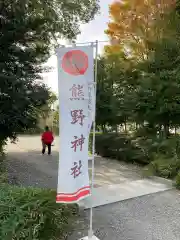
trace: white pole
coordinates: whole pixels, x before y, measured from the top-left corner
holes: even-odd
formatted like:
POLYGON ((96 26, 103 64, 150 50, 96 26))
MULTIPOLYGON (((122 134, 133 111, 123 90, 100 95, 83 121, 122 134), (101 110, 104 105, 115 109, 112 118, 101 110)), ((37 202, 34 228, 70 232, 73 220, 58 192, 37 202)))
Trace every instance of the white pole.
POLYGON ((94 181, 94 172, 95 152, 95 141, 96 123, 96 92, 97 76, 98 58, 98 40, 96 40, 96 44, 95 61, 95 68, 94 85, 94 105, 95 103, 94 110, 93 128, 93 135, 92 152, 92 170, 91 187, 91 200, 90 217, 90 226, 88 236, 89 239, 92 239, 93 235, 93 199, 94 181))

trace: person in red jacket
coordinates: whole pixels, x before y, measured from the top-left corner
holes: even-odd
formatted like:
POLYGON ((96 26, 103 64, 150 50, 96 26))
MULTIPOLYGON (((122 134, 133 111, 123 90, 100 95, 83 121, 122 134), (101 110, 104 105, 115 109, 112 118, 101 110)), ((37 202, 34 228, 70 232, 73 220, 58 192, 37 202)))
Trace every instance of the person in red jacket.
POLYGON ((42 154, 44 154, 46 149, 46 145, 48 148, 48 155, 52 154, 51 153, 51 147, 52 143, 54 140, 53 133, 50 131, 48 126, 45 127, 45 132, 43 133, 41 137, 42 143, 42 148, 43 146, 42 150, 42 154))

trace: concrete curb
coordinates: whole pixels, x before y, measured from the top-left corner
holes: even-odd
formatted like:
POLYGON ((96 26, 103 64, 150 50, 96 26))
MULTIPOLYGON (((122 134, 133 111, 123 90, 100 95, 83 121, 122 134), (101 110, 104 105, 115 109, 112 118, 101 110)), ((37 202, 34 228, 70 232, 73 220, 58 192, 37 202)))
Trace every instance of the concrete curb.
POLYGON ((151 176, 144 179, 150 179, 150 180, 158 182, 164 184, 174 187, 175 181, 168 179, 156 176, 151 176))
POLYGON ((125 182, 120 184, 107 185, 100 187, 94 189, 93 196, 86 199, 85 199, 79 203, 80 209, 89 209, 93 204, 93 207, 97 207, 127 200, 139 197, 156 193, 170 190, 174 188, 173 183, 171 180, 153 177, 147 179, 147 178, 139 180, 129 182, 125 182))

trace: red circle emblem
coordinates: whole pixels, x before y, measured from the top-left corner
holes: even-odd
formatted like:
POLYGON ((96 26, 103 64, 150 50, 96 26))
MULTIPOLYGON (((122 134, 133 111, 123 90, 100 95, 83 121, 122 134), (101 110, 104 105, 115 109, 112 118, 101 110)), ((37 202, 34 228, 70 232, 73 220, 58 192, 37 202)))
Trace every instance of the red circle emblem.
POLYGON ((88 56, 83 51, 79 50, 72 50, 68 52, 63 56, 62 62, 62 66, 63 70, 67 73, 75 76, 80 75, 84 75, 87 70, 88 66, 88 56))

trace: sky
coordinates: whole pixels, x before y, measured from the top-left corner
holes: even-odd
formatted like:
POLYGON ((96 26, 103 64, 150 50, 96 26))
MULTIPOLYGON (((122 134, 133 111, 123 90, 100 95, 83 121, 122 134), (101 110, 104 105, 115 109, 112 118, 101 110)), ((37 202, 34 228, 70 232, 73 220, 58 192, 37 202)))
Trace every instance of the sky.
MULTIPOLYGON (((97 15, 94 20, 85 25, 81 25, 81 33, 77 38, 77 44, 78 42, 82 43, 87 42, 92 42, 97 40, 100 41, 104 41, 108 40, 107 36, 104 33, 104 31, 107 27, 107 23, 109 20, 109 4, 113 2, 113 0, 100 0, 100 5, 101 9, 100 10, 100 14, 97 15)), ((52 90, 54 92, 58 94, 58 84, 57 67, 57 63, 56 56, 52 55, 48 61, 47 66, 53 67, 54 70, 51 72, 43 74, 43 80, 52 90)), ((99 51, 101 52, 105 43, 99 43, 99 51)))

